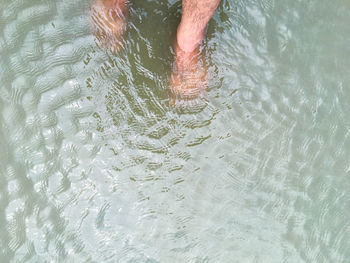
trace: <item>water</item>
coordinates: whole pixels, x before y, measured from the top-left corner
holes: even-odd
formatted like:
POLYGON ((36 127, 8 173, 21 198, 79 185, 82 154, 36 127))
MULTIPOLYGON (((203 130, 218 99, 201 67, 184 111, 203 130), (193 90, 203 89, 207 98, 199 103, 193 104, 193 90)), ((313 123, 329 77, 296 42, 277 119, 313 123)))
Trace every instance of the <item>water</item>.
POLYGON ((205 106, 194 112, 178 111, 169 106, 168 89, 169 75, 172 63, 172 47, 181 8, 179 1, 133 1, 131 5, 130 24, 125 48, 116 55, 97 47, 88 24, 89 0, 36 1, 2 0, 0 4, 0 145, 0 262, 277 262, 350 262, 350 178, 350 131, 350 88, 350 37, 348 29, 350 22, 348 1, 223 0, 209 26, 205 46, 211 81, 204 102, 205 106))

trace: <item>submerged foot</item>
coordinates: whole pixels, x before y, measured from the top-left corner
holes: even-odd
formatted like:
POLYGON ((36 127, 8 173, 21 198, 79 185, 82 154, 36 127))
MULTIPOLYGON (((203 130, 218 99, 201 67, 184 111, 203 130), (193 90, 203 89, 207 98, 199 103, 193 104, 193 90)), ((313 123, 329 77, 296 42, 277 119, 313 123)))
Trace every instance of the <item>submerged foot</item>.
POLYGON ((122 48, 123 44, 123 36, 125 32, 127 27, 128 9, 126 0, 95 0, 91 7, 91 21, 93 33, 101 46, 109 49, 113 52, 116 52, 122 48))
POLYGON ((184 106, 188 105, 195 104, 204 92, 206 90, 208 78, 207 75, 207 70, 205 66, 204 60, 201 53, 201 49, 199 45, 193 50, 189 52, 182 50, 177 43, 175 49, 175 60, 174 65, 171 76, 170 85, 170 104, 173 106, 184 106))

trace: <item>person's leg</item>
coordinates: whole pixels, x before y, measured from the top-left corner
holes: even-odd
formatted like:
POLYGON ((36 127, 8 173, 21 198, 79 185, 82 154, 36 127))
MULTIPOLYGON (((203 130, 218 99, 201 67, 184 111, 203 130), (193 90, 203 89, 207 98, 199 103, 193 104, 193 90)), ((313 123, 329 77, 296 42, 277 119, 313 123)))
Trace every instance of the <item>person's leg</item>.
MULTIPOLYGON (((175 47, 175 64, 171 77, 170 88, 172 96, 171 101, 175 101, 179 98, 186 99, 197 97, 206 88, 207 78, 206 70, 200 54, 200 43, 204 37, 207 24, 211 18, 221 0, 182 0, 182 18, 177 30, 177 37, 175 47)), ((91 17, 94 33, 99 43, 115 52, 119 50, 123 45, 123 35, 126 29, 128 12, 127 4, 129 0, 94 0, 91 17)))
POLYGON ((91 9, 91 16, 93 32, 98 41, 100 45, 111 50, 111 51, 116 52, 123 46, 123 35, 126 29, 127 25, 128 11, 127 0, 94 0, 91 9))
POLYGON ((207 73, 204 61, 202 57, 200 44, 204 37, 207 24, 213 15, 220 1, 221 0, 182 0, 182 18, 177 30, 177 34, 175 46, 175 63, 171 77, 170 90, 171 99, 169 104, 176 105, 178 101, 196 99, 206 88, 207 84, 207 73))
POLYGON ((190 52, 194 50, 200 43, 204 36, 207 24, 213 15, 221 0, 182 0, 182 16, 181 21, 178 27, 177 34, 177 43, 183 51, 190 52))

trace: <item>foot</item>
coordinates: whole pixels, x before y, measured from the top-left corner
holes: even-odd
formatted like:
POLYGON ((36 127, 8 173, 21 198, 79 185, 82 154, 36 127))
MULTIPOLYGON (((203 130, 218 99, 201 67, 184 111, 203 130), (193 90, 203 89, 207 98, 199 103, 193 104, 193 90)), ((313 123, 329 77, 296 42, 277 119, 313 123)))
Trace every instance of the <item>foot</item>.
POLYGON ((91 8, 91 22, 93 30, 93 33, 101 46, 109 49, 113 52, 117 52, 123 45, 123 36, 126 30, 127 24, 128 13, 128 9, 127 4, 125 0, 95 0, 91 8))
POLYGON ((173 107, 183 103, 187 104, 186 101, 194 101, 198 98, 203 94, 207 86, 207 72, 201 52, 201 48, 199 44, 196 45, 192 51, 185 51, 182 49, 177 40, 175 47, 175 61, 171 77, 170 84, 170 103, 173 107))

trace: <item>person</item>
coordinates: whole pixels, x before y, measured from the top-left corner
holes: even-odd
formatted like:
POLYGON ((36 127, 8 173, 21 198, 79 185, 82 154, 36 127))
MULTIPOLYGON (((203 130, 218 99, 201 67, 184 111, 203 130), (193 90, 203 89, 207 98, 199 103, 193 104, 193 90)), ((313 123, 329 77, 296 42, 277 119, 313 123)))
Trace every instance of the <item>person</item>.
MULTIPOLYGON (((201 54, 201 44, 205 35, 207 24, 213 15, 221 0, 182 0, 182 13, 181 20, 177 28, 176 40, 174 50, 174 68, 173 66, 170 82, 170 88, 171 92, 176 98, 183 99, 190 99, 198 97, 206 88, 207 80, 207 72, 201 54)), ((114 52, 117 52, 123 45, 123 36, 127 28, 128 12, 128 0, 95 0, 92 5, 91 10, 91 16, 94 34, 102 46, 106 46, 114 52)))

